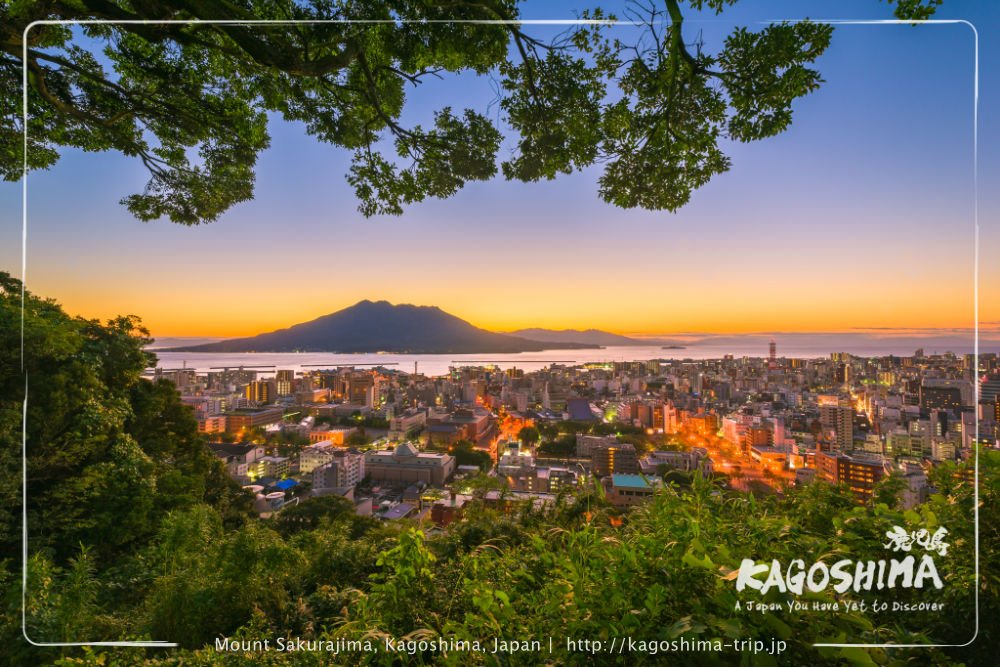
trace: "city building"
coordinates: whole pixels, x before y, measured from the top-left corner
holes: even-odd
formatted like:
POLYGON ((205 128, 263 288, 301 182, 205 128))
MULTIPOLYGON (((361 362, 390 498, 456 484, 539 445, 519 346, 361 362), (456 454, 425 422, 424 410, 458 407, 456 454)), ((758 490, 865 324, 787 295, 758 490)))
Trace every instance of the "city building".
POLYGON ((574 421, 582 421, 586 422, 595 421, 599 419, 589 400, 584 398, 569 398, 566 402, 566 414, 565 418, 574 421))
POLYGON ((311 443, 329 442, 337 446, 344 446, 351 435, 357 432, 357 428, 353 427, 322 427, 309 430, 308 436, 311 443))
POLYGON ((254 465, 258 460, 264 456, 264 448, 253 444, 235 444, 218 442, 220 443, 209 443, 208 446, 215 455, 225 463, 228 474, 233 478, 242 483, 250 480, 250 466, 254 465))
POLYGON ((584 458, 592 458, 594 447, 609 446, 614 446, 618 444, 617 438, 613 436, 596 436, 581 434, 576 434, 576 446, 575 453, 577 457, 584 458))
POLYGON ((641 459, 640 464, 641 474, 649 476, 659 476, 663 470, 677 470, 687 472, 701 471, 705 475, 711 474, 713 470, 712 460, 708 456, 707 450, 700 448, 694 448, 688 451, 654 451, 649 453, 641 459))
POLYGON ((226 427, 228 432, 236 433, 258 427, 281 422, 284 413, 282 408, 278 407, 270 408, 245 408, 233 410, 226 414, 226 427))
POLYGON ((273 403, 277 398, 277 392, 274 380, 255 380, 246 385, 245 392, 245 397, 249 400, 257 403, 264 404, 273 403))
POLYGON ((402 443, 394 449, 382 450, 371 450, 365 453, 365 468, 372 481, 393 484, 407 484, 420 481, 433 486, 442 486, 452 475, 455 469, 455 458, 449 454, 426 452, 421 452, 409 443, 402 443))
POLYGON ((263 456, 248 466, 248 475, 251 481, 267 477, 271 478, 282 479, 288 476, 291 471, 291 461, 289 457, 275 456, 263 456))
POLYGON ((221 433, 226 431, 227 427, 227 419, 225 415, 211 415, 198 419, 198 431, 202 433, 221 433))
POLYGON ((353 448, 349 449, 338 448, 333 451, 332 459, 312 470, 312 481, 313 489, 320 489, 353 487, 362 481, 366 474, 366 457, 361 453, 353 448))
POLYGON ((276 374, 275 383, 276 396, 291 396, 294 392, 294 388, 295 374, 293 370, 278 370, 276 374))
POLYGON ((815 465, 817 477, 833 484, 846 484, 860 502, 866 502, 871 499, 875 485, 885 476, 884 459, 880 456, 861 453, 825 452, 820 451, 815 454, 815 465))
POLYGON ((416 429, 422 429, 427 421, 427 411, 422 409, 412 408, 397 415, 394 415, 390 421, 389 438, 405 438, 408 433, 416 429))
POLYGON ((329 441, 319 441, 303 448, 299 454, 299 472, 302 474, 310 474, 317 468, 333 460, 334 456, 340 447, 329 441))
POLYGON ((464 513, 464 508, 467 503, 472 500, 472 496, 451 492, 449 497, 435 501, 432 506, 430 518, 433 523, 442 528, 447 526, 455 521, 460 519, 464 513))
POLYGON ((821 427, 832 429, 835 434, 835 451, 849 452, 853 447, 853 426, 854 412, 851 407, 840 405, 819 405, 821 427))
POLYGON ((616 443, 597 445, 592 448, 591 461, 591 471, 594 476, 603 477, 617 473, 628 474, 637 474, 641 471, 635 447, 630 443, 616 443))
POLYGON ((637 474, 625 474, 615 473, 602 480, 605 487, 606 498, 614 507, 628 507, 645 501, 652 497, 662 483, 659 478, 650 478, 637 474))
POLYGON ((510 442, 500 451, 502 452, 497 466, 497 473, 502 477, 513 476, 517 476, 531 472, 534 468, 534 455, 531 447, 525 446, 517 442, 510 442))

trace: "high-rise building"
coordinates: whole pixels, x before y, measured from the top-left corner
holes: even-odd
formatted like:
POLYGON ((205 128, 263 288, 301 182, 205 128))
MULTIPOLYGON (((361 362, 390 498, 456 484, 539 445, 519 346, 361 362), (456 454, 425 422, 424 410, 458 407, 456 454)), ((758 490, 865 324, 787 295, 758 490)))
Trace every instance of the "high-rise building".
POLYGON ((963 374, 965 377, 974 379, 976 375, 975 360, 975 355, 971 353, 967 353, 963 355, 962 368, 964 372, 963 374))
POLYGON ((245 396, 248 400, 260 403, 272 403, 276 398, 276 389, 274 381, 270 380, 255 380, 246 385, 245 396))
POLYGON ((742 444, 744 452, 749 452, 751 448, 756 447, 775 445, 773 430, 764 425, 751 425, 746 428, 743 434, 742 444))
POLYGON ((276 390, 277 396, 288 396, 293 394, 294 390, 293 386, 294 382, 294 370, 278 370, 275 378, 276 384, 276 390))
POLYGON ((835 442, 837 451, 849 451, 853 446, 853 409, 847 406, 833 405, 820 405, 820 423, 823 428, 834 430, 836 434, 835 442))
POLYGON ((996 373, 985 376, 981 381, 980 394, 980 400, 988 403, 996 401, 1000 396, 1000 373, 996 373))
POLYGON ((641 470, 635 448, 631 443, 619 443, 607 443, 594 446, 591 451, 592 463, 592 473, 598 478, 617 473, 632 474, 638 474, 641 470))
POLYGON ((960 388, 953 386, 930 386, 922 384, 920 394, 920 407, 927 409, 938 409, 942 410, 953 409, 961 409, 963 403, 960 388))
POLYGON ((365 405, 369 407, 374 407, 377 397, 377 376, 371 372, 357 372, 351 374, 349 378, 349 385, 346 398, 349 403, 359 405, 365 405))
POLYGON ((930 453, 931 445, 931 439, 929 433, 916 432, 912 433, 902 429, 889 433, 886 443, 886 452, 894 457, 910 457, 921 458, 930 453))

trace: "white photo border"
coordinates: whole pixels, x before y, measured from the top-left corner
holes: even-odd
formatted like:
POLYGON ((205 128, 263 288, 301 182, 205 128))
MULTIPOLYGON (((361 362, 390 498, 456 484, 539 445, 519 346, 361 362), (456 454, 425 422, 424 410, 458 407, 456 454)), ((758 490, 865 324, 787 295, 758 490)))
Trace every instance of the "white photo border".
MULTIPOLYGON (((410 22, 403 20, 263 20, 214 19, 198 20, 140 20, 67 19, 34 21, 26 26, 22 34, 22 112, 23 134, 22 213, 21 369, 25 378, 25 396, 23 404, 22 425, 22 596, 21 626, 22 635, 29 644, 40 647, 95 646, 172 648, 179 645, 174 641, 114 641, 38 642, 28 636, 26 622, 28 563, 27 489, 27 412, 29 383, 24 364, 24 310, 27 269, 28 162, 28 33, 37 26, 52 25, 136 24, 143 25, 186 25, 193 24, 216 25, 220 24, 239 25, 346 23, 378 24, 410 22)), ((808 19, 814 23, 833 25, 966 25, 972 30, 974 45, 973 142, 974 305, 974 372, 979 373, 979 241, 980 235, 978 177, 979 32, 971 21, 962 19, 898 20, 808 19)), ((975 566, 975 626, 973 635, 967 642, 948 644, 836 643, 814 643, 813 647, 848 648, 932 648, 969 646, 978 638, 980 624, 979 601, 980 558, 979 521, 979 421, 978 408, 980 393, 979 383, 974 381, 975 421, 974 504, 975 566)), ((420 23, 450 23, 544 25, 642 25, 633 21, 585 19, 526 19, 522 20, 427 20, 420 23)), ((770 21, 756 21, 757 24, 790 23, 803 22, 807 19, 774 19, 770 21)), ((724 22, 720 20, 691 20, 690 22, 724 22)))

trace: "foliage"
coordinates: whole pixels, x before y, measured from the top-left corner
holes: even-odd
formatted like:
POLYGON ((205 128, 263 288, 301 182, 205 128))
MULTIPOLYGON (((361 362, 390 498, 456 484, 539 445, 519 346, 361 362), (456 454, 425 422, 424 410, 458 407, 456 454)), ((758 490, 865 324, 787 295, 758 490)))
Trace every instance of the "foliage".
POLYGON ((361 416, 357 410, 353 416, 344 416, 339 419, 339 424, 342 426, 363 428, 368 427, 378 429, 388 429, 390 425, 389 421, 383 417, 373 415, 361 416))
POLYGON ((538 429, 542 442, 538 449, 540 455, 560 458, 571 457, 576 453, 576 434, 588 434, 596 436, 615 436, 619 441, 632 444, 640 456, 652 449, 653 436, 647 435, 645 429, 627 424, 565 420, 553 423, 540 425, 538 429))
POLYGON ((675 485, 679 487, 690 487, 692 483, 693 474, 685 471, 672 468, 664 464, 657 466, 657 472, 663 480, 665 484, 671 485, 675 485))
MULTIPOLYGON (((848 491, 819 483, 796 489, 783 498, 723 493, 696 473, 686 489, 667 488, 623 518, 595 497, 586 501, 581 512, 562 502, 547 510, 498 512, 476 505, 446 534, 432 538, 417 528, 378 528, 360 538, 348 538, 338 520, 296 533, 284 543, 266 528, 248 526, 227 534, 203 512, 189 512, 170 519, 145 561, 159 574, 148 603, 158 622, 186 623, 185 645, 196 646, 212 633, 257 637, 280 633, 316 638, 432 638, 442 636, 487 642, 490 637, 516 639, 641 637, 648 639, 789 639, 781 664, 901 664, 910 653, 812 648, 813 642, 843 639, 877 642, 961 642, 974 614, 969 488, 960 471, 952 494, 937 496, 916 511, 901 512, 884 505, 857 507, 848 491), (922 634, 900 628, 900 614, 843 610, 836 613, 739 612, 732 574, 743 556, 788 562, 795 557, 862 560, 884 558, 884 532, 894 524, 909 528, 949 526, 950 553, 937 561, 948 585, 934 597, 916 588, 892 593, 898 600, 944 599, 953 613, 921 618, 922 634), (207 607, 219 610, 215 616, 184 617, 207 607), (235 580, 247 590, 233 590, 235 580)), ((984 568, 997 565, 996 496, 1000 488, 1000 459, 991 451, 981 459, 984 508, 984 568)), ((68 584, 62 598, 39 598, 49 612, 38 620, 58 628, 60 608, 95 607, 84 576, 72 568, 58 575, 68 584)), ((980 644, 949 650, 921 649, 920 664, 988 664, 995 631, 984 626, 980 644)), ((156 657, 152 665, 255 664, 274 655, 220 654, 208 647, 156 657)), ((465 658, 430 652, 408 656, 346 652, 337 656, 340 663, 466 664, 465 658)), ((736 652, 700 653, 685 653, 685 665, 745 664, 736 652)), ((982 612, 998 611, 997 582, 987 573, 980 591, 982 612)), ((282 664, 318 665, 315 653, 282 654, 282 664)), ((661 664, 662 656, 632 653, 619 664, 661 664)), ((558 662, 587 665, 587 655, 567 654, 557 645, 558 662)), ((523 654, 516 664, 541 664, 549 655, 523 654)), ((829 589, 806 599, 830 603, 838 597, 829 589)), ((762 600, 782 604, 792 597, 772 591, 762 600)))
POLYGON ((287 537, 305 531, 310 531, 331 523, 339 523, 350 528, 350 535, 356 538, 373 528, 374 519, 356 516, 354 505, 351 501, 337 495, 327 495, 307 499, 293 506, 283 509, 274 520, 276 531, 287 537))
POLYGON ((576 438, 572 435, 562 435, 553 440, 545 440, 538 448, 538 454, 541 456, 547 456, 560 458, 570 457, 575 455, 576 447, 576 438))
POLYGON ((493 461, 489 453, 481 450, 477 450, 472 442, 465 440, 460 440, 448 448, 448 453, 454 456, 456 461, 456 465, 473 465, 478 467, 486 473, 493 467, 493 461))
MULTIPOLYGON (((226 474, 223 466, 205 447, 190 409, 181 403, 174 387, 166 382, 153 383, 140 376, 153 359, 142 348, 148 340, 136 317, 119 317, 107 323, 68 317, 55 303, 24 293, 24 366, 21 370, 21 284, 6 273, 0 273, 0 420, 5 426, 0 433, 5 458, 20 451, 22 434, 27 445, 27 515, 31 550, 48 549, 57 565, 78 554, 80 544, 88 545, 90 557, 97 562, 139 547, 153 535, 160 519, 171 510, 204 502, 217 507, 229 521, 238 522, 249 507, 249 500, 226 474), (22 400, 27 395, 26 431, 21 431, 22 400)), ((13 493, 21 466, 9 465, 0 470, 0 487, 9 497, 0 512, 0 525, 11 527, 21 523, 13 518, 20 508, 19 498, 13 493)), ((12 558, 19 550, 16 529, 0 532, 0 554, 12 558)))
POLYGON ((518 439, 522 442, 528 445, 533 445, 537 443, 541 437, 538 429, 531 426, 527 426, 522 428, 521 428, 518 434, 518 439))
POLYGON ((362 447, 368 444, 370 440, 364 430, 364 429, 360 429, 350 434, 345 441, 348 446, 355 447, 362 447))
MULTIPOLYGON (((157 636, 177 637, 190 649, 155 658, 152 665, 248 664, 275 656, 217 654, 209 645, 213 636, 299 636, 317 638, 400 637, 447 637, 485 641, 491 637, 529 639, 633 636, 651 639, 791 639, 782 664, 890 664, 899 657, 877 649, 854 652, 811 648, 811 642, 847 637, 873 641, 957 641, 956 631, 973 615, 969 486, 958 480, 954 495, 937 497, 915 512, 901 512, 882 505, 858 508, 847 491, 818 483, 795 490, 785 499, 723 494, 696 474, 686 490, 667 489, 623 519, 595 497, 585 502, 581 511, 567 505, 501 514, 477 505, 445 535, 431 538, 419 530, 377 526, 361 537, 349 537, 339 516, 281 538, 265 527, 252 525, 226 532, 207 508, 172 515, 140 561, 153 578, 135 623, 157 636), (943 595, 953 613, 929 619, 927 634, 912 634, 897 626, 899 614, 741 613, 733 611, 738 597, 730 575, 743 556, 783 561, 809 554, 862 559, 884 557, 883 533, 890 526, 949 526, 952 553, 939 561, 948 583, 943 595)), ((74 560, 62 571, 39 560, 31 570, 50 583, 33 598, 32 622, 50 632, 125 631, 127 610, 108 615, 99 605, 94 576, 74 560)), ((996 564, 995 499, 1000 486, 1000 463, 991 451, 982 461, 983 491, 991 514, 983 517, 985 568, 996 564)), ((953 651, 951 659, 986 665, 993 629, 985 628, 984 644, 953 651)), ((687 664, 740 664, 738 654, 686 654, 687 664)), ((983 611, 998 611, 997 583, 987 574, 980 592, 983 611)), ((397 655, 345 654, 340 661, 396 664, 397 655)), ((431 652, 403 658, 403 663, 450 663, 442 655, 431 652)), ((284 664, 317 664, 315 653, 281 655, 284 664)), ((948 654, 925 649, 921 664, 949 664, 948 654)), ((658 664, 658 657, 631 653, 627 664, 658 664)), ((585 655, 566 655, 558 647, 560 660, 585 665, 585 655)), ((896 593, 901 601, 926 599, 918 590, 896 593)), ((782 603, 791 597, 770 592, 765 601, 782 603)), ((810 598, 821 602, 836 599, 830 590, 810 598)), ((547 657, 525 654, 523 665, 547 657)), ((120 664, 140 664, 119 652, 120 664)))
MULTIPOLYGON (((256 159, 269 144, 268 117, 301 122, 309 134, 353 155, 347 176, 364 215, 400 214, 408 204, 453 195, 467 184, 497 176, 529 183, 600 165, 599 195, 619 207, 675 211, 689 201, 692 192, 731 167, 722 140, 753 141, 779 134, 790 126, 795 101, 820 87, 822 80, 814 65, 829 45, 832 27, 807 21, 738 28, 710 50, 687 25, 679 0, 632 0, 621 17, 633 25, 611 28, 613 17, 598 9, 580 14, 587 21, 555 35, 521 22, 518 0, 456 0, 452 2, 345 0, 240 0, 232 2, 85 0, 57 0, 49 2, 9 2, 0 7, 0 115, 0 171, 7 180, 19 179, 22 167, 21 68, 28 71, 28 168, 52 167, 64 147, 119 152, 142 163, 150 175, 146 188, 121 200, 139 220, 166 218, 187 225, 213 221, 236 204, 253 198, 256 159), (456 109, 441 103, 425 123, 403 121, 410 92, 431 78, 458 75, 493 78, 498 98, 486 109, 456 109), (113 21, 77 26, 31 23, 51 19, 113 21), (510 133, 513 152, 501 159, 502 129, 510 133), (257 20, 314 22, 259 24, 257 20)), ((896 15, 913 19, 928 19, 941 0, 898 0, 896 15)), ((730 0, 689 0, 690 11, 720 14, 730 0)))
POLYGON ((505 489, 506 485, 499 478, 481 472, 464 480, 461 486, 462 493, 470 493, 474 496, 481 497, 490 491, 499 491, 505 489))

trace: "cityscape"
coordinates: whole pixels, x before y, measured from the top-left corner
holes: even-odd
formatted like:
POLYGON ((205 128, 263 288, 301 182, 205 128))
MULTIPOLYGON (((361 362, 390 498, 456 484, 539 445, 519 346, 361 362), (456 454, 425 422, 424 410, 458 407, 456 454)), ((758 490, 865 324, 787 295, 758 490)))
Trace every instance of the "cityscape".
POLYGON ((378 365, 291 369, 248 365, 200 372, 185 368, 154 368, 151 377, 173 383, 231 476, 257 497, 256 508, 264 518, 310 497, 335 494, 354 502, 358 514, 445 528, 472 501, 510 508, 518 503, 544 504, 599 486, 613 506, 625 510, 649 497, 663 484, 689 484, 692 475, 701 475, 733 490, 772 495, 808 483, 846 485, 859 504, 870 503, 880 487, 897 480, 903 508, 912 509, 936 491, 928 481, 928 470, 943 463, 969 460, 978 445, 996 447, 1000 417, 1000 369, 996 353, 981 354, 976 369, 973 354, 928 354, 921 349, 908 356, 863 357, 835 352, 824 358, 785 358, 773 340, 765 356, 711 359, 659 359, 550 365, 534 371, 488 365, 453 366, 442 376, 378 365))
POLYGON ((814 665, 994 665, 1000 639, 1000 340, 1000 207, 997 98, 1000 5, 952 0, 610 0, 591 5, 573 0, 267 0, 197 3, 54 0, 0 4, 0 176, 0 443, 0 664, 117 667, 396 665, 814 665))

